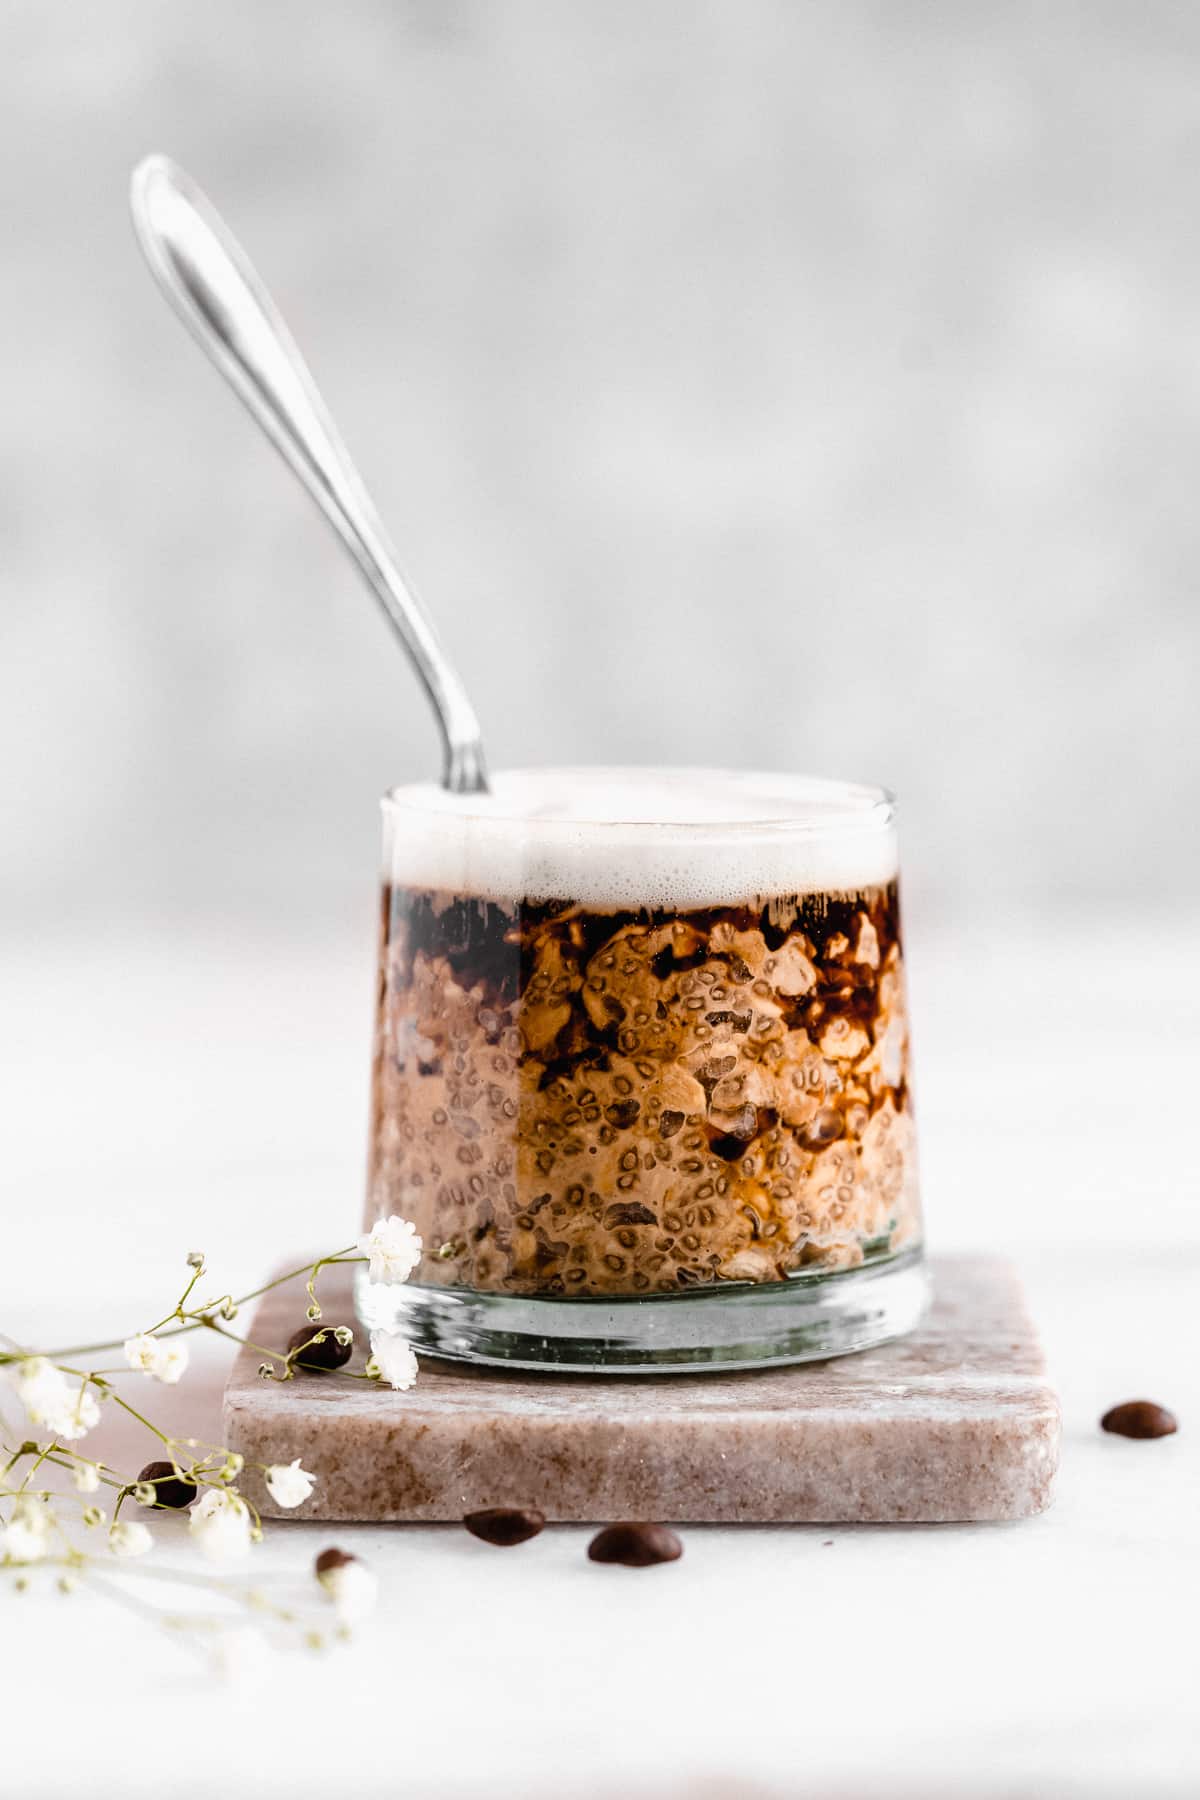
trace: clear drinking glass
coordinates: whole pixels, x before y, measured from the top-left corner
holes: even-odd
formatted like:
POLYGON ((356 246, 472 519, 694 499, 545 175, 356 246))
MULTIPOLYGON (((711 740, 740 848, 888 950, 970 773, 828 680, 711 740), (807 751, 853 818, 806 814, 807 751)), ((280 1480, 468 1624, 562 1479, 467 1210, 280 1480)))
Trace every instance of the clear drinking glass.
POLYGON ((425 1252, 412 1281, 397 1288, 359 1284, 359 1310, 366 1324, 400 1330, 426 1352, 492 1364, 600 1371, 737 1367, 819 1358, 864 1348, 911 1329, 926 1304, 898 904, 895 802, 885 790, 812 779, 715 771, 581 768, 502 772, 487 797, 405 786, 385 796, 381 949, 366 1224, 396 1212, 416 1224, 425 1252))

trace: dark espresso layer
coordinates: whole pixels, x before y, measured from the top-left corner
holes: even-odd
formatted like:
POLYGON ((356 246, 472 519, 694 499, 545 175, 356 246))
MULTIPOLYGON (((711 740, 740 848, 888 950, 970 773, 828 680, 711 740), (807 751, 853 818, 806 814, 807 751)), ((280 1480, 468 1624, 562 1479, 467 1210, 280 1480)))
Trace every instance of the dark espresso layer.
POLYGON ((776 1280, 812 1264, 839 1268, 891 1250, 915 1233, 917 1220, 896 886, 850 894, 801 895, 757 905, 678 912, 599 912, 561 902, 524 902, 508 907, 483 899, 393 888, 385 890, 369 1217, 396 1211, 414 1220, 427 1243, 422 1279, 516 1292, 634 1293, 729 1280, 776 1280))

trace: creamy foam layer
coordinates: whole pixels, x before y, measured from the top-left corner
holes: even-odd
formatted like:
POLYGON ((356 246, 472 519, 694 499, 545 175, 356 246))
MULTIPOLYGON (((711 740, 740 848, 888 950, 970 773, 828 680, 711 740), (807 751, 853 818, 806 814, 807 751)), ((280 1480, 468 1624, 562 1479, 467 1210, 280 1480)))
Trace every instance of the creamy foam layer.
POLYGON ((499 899, 566 900, 601 909, 681 909, 763 902, 778 896, 818 892, 851 892, 885 883, 898 873, 893 803, 884 790, 804 777, 691 769, 556 768, 499 772, 488 795, 454 795, 431 783, 397 788, 385 798, 384 877, 398 885, 499 899))

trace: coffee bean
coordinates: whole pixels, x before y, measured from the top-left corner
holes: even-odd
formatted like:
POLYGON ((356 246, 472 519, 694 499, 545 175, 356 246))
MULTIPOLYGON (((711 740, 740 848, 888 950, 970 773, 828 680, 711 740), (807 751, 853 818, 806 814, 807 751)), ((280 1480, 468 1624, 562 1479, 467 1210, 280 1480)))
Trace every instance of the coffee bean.
POLYGON ((544 1515, 536 1508, 509 1508, 499 1507, 476 1511, 465 1516, 462 1523, 470 1533, 485 1542, 500 1546, 511 1546, 527 1541, 540 1533, 545 1525, 544 1515))
POLYGON ((1177 1432, 1177 1421, 1173 1414, 1156 1403, 1145 1400, 1124 1402, 1112 1408, 1104 1414, 1100 1422, 1103 1430, 1134 1439, 1153 1439, 1177 1432))
POLYGON ((643 1567, 676 1560, 682 1555, 683 1546, 678 1536, 665 1525, 654 1523, 622 1522, 605 1527, 591 1541, 588 1551, 589 1559, 601 1563, 612 1563, 632 1567, 643 1567))
POLYGON ((319 1553, 314 1563, 314 1569, 318 1579, 357 1560, 354 1556, 335 1547, 331 1547, 319 1553))
POLYGON ((165 1461, 154 1461, 145 1466, 138 1476, 138 1481, 152 1484, 155 1490, 157 1506, 179 1510, 186 1508, 195 1500, 197 1493, 196 1483, 178 1475, 173 1464, 165 1461))
POLYGON ((287 1343, 288 1352, 297 1352, 293 1359, 294 1367, 310 1372, 326 1372, 339 1368, 349 1361, 353 1348, 352 1341, 342 1344, 335 1335, 335 1325, 306 1322, 292 1334, 287 1343))

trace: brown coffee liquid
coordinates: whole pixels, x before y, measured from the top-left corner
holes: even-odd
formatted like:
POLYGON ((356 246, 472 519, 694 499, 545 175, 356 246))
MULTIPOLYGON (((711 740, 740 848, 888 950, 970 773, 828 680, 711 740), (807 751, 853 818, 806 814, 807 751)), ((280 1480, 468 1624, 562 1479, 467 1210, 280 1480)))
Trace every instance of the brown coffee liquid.
POLYGON ((807 1268, 845 1268, 896 1251, 919 1231, 897 894, 894 882, 852 894, 803 894, 740 907, 603 912, 563 902, 501 901, 392 887, 384 891, 368 1220, 396 1211, 416 1223, 427 1249, 417 1279, 502 1292, 557 1295, 647 1294, 731 1281, 778 1281, 807 1268))

